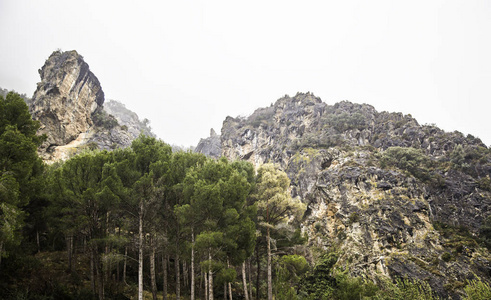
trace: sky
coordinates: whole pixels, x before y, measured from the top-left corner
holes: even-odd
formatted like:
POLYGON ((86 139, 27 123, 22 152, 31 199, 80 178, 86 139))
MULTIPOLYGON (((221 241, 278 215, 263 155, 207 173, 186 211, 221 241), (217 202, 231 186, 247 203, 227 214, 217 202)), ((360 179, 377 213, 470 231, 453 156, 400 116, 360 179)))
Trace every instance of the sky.
POLYGON ((257 108, 268 106, 286 94, 293 96, 298 92, 311 92, 330 105, 343 100, 371 104, 379 111, 401 112, 413 115, 421 124, 432 123, 447 131, 456 130, 479 137, 487 145, 491 145, 491 129, 489 118, 491 111, 491 1, 483 0, 342 1, 272 1, 192 0, 170 1, 0 0, 0 87, 14 90, 32 96, 40 79, 38 71, 54 50, 75 50, 82 55, 102 85, 106 98, 120 101, 142 118, 148 118, 153 131, 167 143, 185 146, 195 146, 201 138, 208 137, 212 127, 219 133, 223 120, 228 116, 247 116, 257 108))

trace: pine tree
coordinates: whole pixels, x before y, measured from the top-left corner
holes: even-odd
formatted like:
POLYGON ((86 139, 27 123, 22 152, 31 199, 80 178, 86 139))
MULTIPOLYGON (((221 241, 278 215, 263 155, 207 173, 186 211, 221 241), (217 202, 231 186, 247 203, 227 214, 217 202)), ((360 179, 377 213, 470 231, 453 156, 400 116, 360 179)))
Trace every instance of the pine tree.
POLYGON ((267 272, 268 300, 273 300, 272 270, 271 231, 276 229, 279 224, 287 222, 289 218, 293 218, 300 217, 304 213, 306 206, 297 199, 292 199, 289 190, 290 181, 285 172, 281 171, 271 164, 265 164, 260 166, 257 173, 255 198, 256 197, 257 201, 259 225, 266 229, 267 257, 267 272))

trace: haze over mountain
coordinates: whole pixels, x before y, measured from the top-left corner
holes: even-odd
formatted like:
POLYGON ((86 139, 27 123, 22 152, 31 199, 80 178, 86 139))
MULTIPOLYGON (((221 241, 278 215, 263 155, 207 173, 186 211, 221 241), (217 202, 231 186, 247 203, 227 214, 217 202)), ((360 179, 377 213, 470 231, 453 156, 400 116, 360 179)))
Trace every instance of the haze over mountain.
POLYGON ((83 54, 104 86, 107 99, 117 99, 141 117, 149 119, 156 134, 171 144, 194 145, 213 128, 218 132, 226 116, 246 115, 258 108, 267 106, 281 95, 311 91, 330 104, 345 100, 373 105, 378 111, 395 111, 413 115, 421 124, 434 123, 447 131, 457 130, 479 136, 487 145, 491 144, 491 133, 486 121, 490 110, 491 50, 491 3, 483 0, 457 1, 310 1, 306 3, 294 1, 250 1, 240 4, 223 1, 197 1, 175 2, 147 1, 143 4, 130 1, 33 1, 19 1, 8 0, 0 2, 0 35, 5 42, 0 45, 0 86, 32 96, 38 81, 37 70, 54 49, 76 50, 83 54))
POLYGON ((135 294, 137 288, 124 289, 119 274, 122 260, 138 253, 138 293, 143 300, 143 266, 149 262, 153 299, 157 299, 156 275, 165 277, 163 293, 167 296, 171 286, 179 295, 182 263, 183 294, 194 294, 194 279, 211 261, 214 266, 207 271, 209 300, 214 299, 213 293, 226 279, 224 294, 253 295, 251 273, 256 272, 256 298, 261 299, 264 293, 282 300, 286 292, 291 299, 344 299, 346 292, 356 298, 393 299, 389 291, 415 288, 412 295, 425 291, 433 299, 440 297, 458 299, 471 295, 475 285, 488 290, 491 271, 491 151, 479 138, 456 131, 446 132, 433 125, 421 125, 409 114, 380 112, 370 105, 342 101, 330 106, 310 92, 287 95, 245 117, 225 117, 219 135, 211 128, 209 138, 201 139, 194 152, 175 149, 154 137, 147 123, 119 102, 105 100, 102 84, 79 52, 55 50, 39 71, 40 81, 32 98, 0 90, 1 135, 0 148, 2 161, 0 197, 2 209, 0 244, 0 256, 7 256, 3 265, 8 271, 0 274, 0 295, 39 294, 77 300, 91 281, 90 296, 104 299, 106 293, 127 298, 135 294), (194 247, 186 247, 187 243, 197 246, 201 271, 195 272, 194 247), (238 290, 235 275, 240 265, 242 285, 238 290), (260 265, 267 257, 268 275, 262 274, 260 265), (159 254, 163 262, 161 276, 155 265, 159 254), (170 268, 177 275, 174 282, 167 282, 170 268), (83 279, 73 283, 72 269, 83 279), (59 236, 63 236, 64 246, 54 246, 59 236), (66 250, 68 262, 61 261, 61 251, 66 250), (72 264, 74 253, 84 261, 72 264), (133 242, 138 222, 138 243, 133 242), (37 262, 31 266, 24 262, 27 258, 37 262), (122 237, 120 226, 129 226, 122 237), (52 274, 47 278, 28 274, 52 274), (58 266, 51 265, 50 260, 58 261, 58 266), (66 265, 68 272, 59 272, 66 265))

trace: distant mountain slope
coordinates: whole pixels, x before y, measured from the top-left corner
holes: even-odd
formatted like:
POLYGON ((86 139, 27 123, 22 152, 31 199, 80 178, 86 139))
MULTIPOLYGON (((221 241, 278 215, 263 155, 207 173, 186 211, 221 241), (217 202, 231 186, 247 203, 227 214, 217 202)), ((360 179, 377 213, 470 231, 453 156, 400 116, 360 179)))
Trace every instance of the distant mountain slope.
POLYGON ((441 295, 458 299, 465 281, 476 275, 489 282, 491 278, 491 257, 486 245, 491 246, 491 236, 483 228, 490 225, 491 192, 491 151, 479 139, 456 132, 448 133, 432 125, 420 125, 412 116, 399 113, 377 112, 371 105, 351 103, 347 100, 330 106, 310 93, 299 93, 294 97, 285 96, 269 107, 258 109, 247 118, 227 118, 223 124, 220 139, 221 154, 229 158, 247 160, 256 165, 268 162, 277 163, 291 178, 291 194, 309 205, 300 229, 309 236, 309 244, 313 254, 323 251, 337 251, 341 254, 336 266, 347 269, 354 275, 364 275, 374 278, 379 275, 394 276, 406 276, 427 281, 441 295))

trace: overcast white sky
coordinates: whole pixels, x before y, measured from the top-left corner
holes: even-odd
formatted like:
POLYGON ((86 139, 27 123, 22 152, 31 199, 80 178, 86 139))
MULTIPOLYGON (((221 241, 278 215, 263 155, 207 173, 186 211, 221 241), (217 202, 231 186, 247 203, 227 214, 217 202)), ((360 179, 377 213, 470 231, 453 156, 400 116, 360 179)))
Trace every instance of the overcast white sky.
POLYGON ((284 95, 310 91, 330 104, 343 100, 374 105, 375 109, 411 113, 421 124, 434 123, 448 131, 457 130, 480 137, 487 145, 491 145, 491 130, 489 119, 491 104, 491 1, 484 0, 442 1, 285 1, 212 1, 132 1, 0 0, 0 87, 32 95, 40 79, 37 71, 54 49, 78 50, 100 81, 107 99, 118 99, 142 118, 148 118, 155 133, 166 142, 179 145, 196 145, 201 137, 207 137, 212 126, 218 133, 226 116, 248 115, 257 108, 267 106, 284 95))

